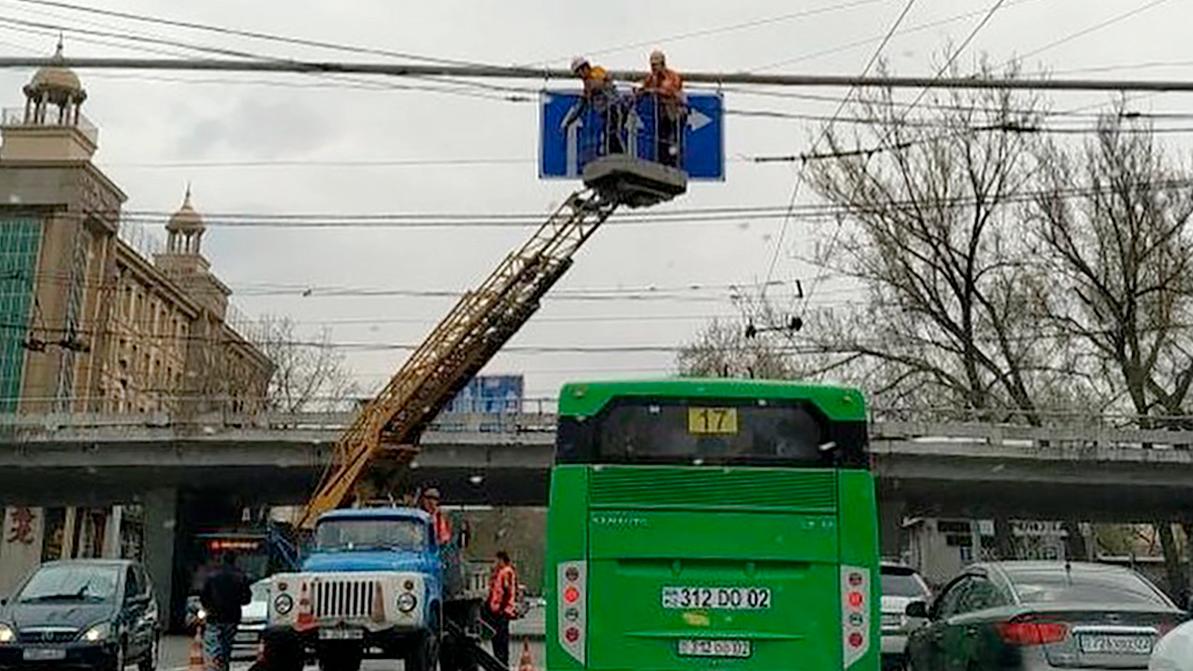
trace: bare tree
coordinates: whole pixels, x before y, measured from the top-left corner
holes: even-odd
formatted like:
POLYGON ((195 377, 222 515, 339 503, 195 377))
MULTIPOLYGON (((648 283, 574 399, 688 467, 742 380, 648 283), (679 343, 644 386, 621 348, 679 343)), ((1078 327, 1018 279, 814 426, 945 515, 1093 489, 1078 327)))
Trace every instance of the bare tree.
POLYGON ((715 377, 789 379, 794 376, 795 371, 791 364, 792 360, 783 350, 783 344, 765 337, 747 337, 747 324, 741 321, 733 320, 728 321, 714 320, 701 331, 692 342, 684 346, 677 355, 677 365, 680 375, 688 377, 715 377))
MULTIPOLYGON (((842 356, 858 355, 879 403, 931 400, 935 406, 961 406, 991 417, 1007 408, 1034 421, 1041 397, 1055 395, 1066 382, 1066 362, 1034 344, 1039 329, 1031 305, 1045 282, 1028 254, 1016 202, 1036 167, 1033 134, 1021 132, 1040 123, 1039 100, 1009 91, 955 91, 930 94, 925 106, 934 111, 910 116, 888 88, 857 103, 855 113, 870 122, 848 137, 833 128, 825 129, 828 151, 810 164, 811 182, 817 193, 841 213, 821 240, 811 261, 865 292, 859 302, 815 315, 801 338, 842 356)), ((982 76, 996 76, 986 67, 982 76)))
MULTIPOLYGON (((1193 309, 1193 193, 1177 181, 1182 177, 1157 144, 1149 124, 1129 119, 1124 106, 1101 119, 1096 137, 1077 150, 1056 144, 1049 147, 1040 175, 1042 187, 1028 209, 1055 288, 1044 296, 1043 319, 1084 348, 1090 373, 1106 381, 1115 400, 1137 416, 1141 429, 1173 426, 1161 416, 1184 415, 1193 382, 1193 354, 1186 332, 1193 309)), ((1170 586, 1180 598, 1187 598, 1188 587, 1171 523, 1165 520, 1155 525, 1165 554, 1170 586)))
POLYGON ((272 409, 289 412, 343 408, 359 391, 342 353, 331 345, 329 329, 322 329, 314 339, 302 340, 296 336, 295 322, 288 317, 268 316, 262 320, 263 328, 262 349, 276 367, 267 389, 267 406, 272 409))
MULTIPOLYGON (((808 314, 808 326, 794 340, 848 361, 851 376, 863 380, 878 407, 906 406, 961 407, 968 418, 1001 419, 1013 417, 1039 425, 1041 407, 1081 397, 1087 406, 1092 395, 1070 349, 1058 340, 1055 347, 1039 347, 1041 334, 1035 306, 1050 281, 1033 258, 1021 211, 1022 194, 1038 168, 1037 135, 1029 132, 1042 122, 1042 104, 1037 97, 1011 91, 963 90, 927 93, 919 112, 909 112, 890 88, 867 92, 851 113, 867 122, 849 133, 825 128, 826 151, 809 159, 811 186, 839 214, 822 234, 809 261, 838 282, 860 289, 860 301, 808 314)), ((1015 551, 1008 521, 995 519, 1000 556, 1015 551)), ((1066 521, 1071 556, 1083 557, 1086 549, 1076 521, 1066 521)), ((1000 75, 983 63, 977 76, 993 78, 1000 75)))

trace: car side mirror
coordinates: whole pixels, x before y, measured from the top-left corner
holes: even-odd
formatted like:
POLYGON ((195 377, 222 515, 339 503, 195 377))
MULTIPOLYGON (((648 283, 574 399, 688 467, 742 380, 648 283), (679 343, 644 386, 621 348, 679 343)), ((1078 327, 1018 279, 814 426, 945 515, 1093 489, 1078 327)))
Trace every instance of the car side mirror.
POLYGON ((929 613, 926 602, 919 600, 909 602, 905 609, 905 613, 909 618, 928 619, 929 617, 929 613))

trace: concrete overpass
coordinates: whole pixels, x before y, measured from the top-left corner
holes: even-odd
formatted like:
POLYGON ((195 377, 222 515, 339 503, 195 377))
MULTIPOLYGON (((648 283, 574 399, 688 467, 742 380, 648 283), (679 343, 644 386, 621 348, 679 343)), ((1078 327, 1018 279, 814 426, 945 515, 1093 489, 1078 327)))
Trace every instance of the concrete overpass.
MULTIPOLYGON (((1030 427, 998 424, 876 421, 871 427, 871 447, 881 500, 907 514, 946 516, 1005 514, 1021 518, 1055 519, 1074 516, 1097 521, 1143 521, 1193 518, 1193 432, 1116 429, 1091 420, 1064 427, 1030 427)), ((302 502, 311 490, 339 432, 352 419, 350 414, 306 413, 300 414, 214 415, 182 420, 161 415, 82 415, 7 416, 0 419, 0 503, 30 505, 106 505, 125 502, 136 493, 164 489, 198 489, 248 505, 302 502)), ((495 415, 446 415, 424 437, 424 449, 415 462, 415 479, 443 484, 457 502, 539 506, 545 503, 556 417, 545 413, 495 415)))

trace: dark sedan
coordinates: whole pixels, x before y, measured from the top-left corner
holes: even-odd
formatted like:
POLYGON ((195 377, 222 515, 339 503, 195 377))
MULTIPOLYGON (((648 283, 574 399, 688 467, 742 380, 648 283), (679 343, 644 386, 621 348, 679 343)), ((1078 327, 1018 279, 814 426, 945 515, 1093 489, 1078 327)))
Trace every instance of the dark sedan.
MULTIPOLYGON (((961 671, 973 669, 1007 671, 1050 671, 1054 669, 1080 669, 1084 671, 1116 671, 1147 668, 1149 657, 1157 640, 1180 623, 1186 615, 1144 577, 1128 569, 1097 564, 1044 562, 1007 562, 973 565, 943 589, 926 614, 930 621, 912 634, 908 647, 913 671, 961 671)), ((908 615, 925 615, 922 601, 908 605, 908 615)))
POLYGON ((138 563, 120 560, 73 560, 42 564, 23 581, 12 600, 0 603, 0 668, 83 668, 107 671, 136 663, 141 671, 153 671, 157 666, 160 632, 157 606, 148 576, 138 563))

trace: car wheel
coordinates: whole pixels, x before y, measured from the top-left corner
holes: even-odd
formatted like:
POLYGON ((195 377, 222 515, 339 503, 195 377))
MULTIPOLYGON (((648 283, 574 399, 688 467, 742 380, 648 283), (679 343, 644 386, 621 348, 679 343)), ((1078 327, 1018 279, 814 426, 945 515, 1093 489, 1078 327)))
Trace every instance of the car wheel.
POLYGON ((138 671, 156 671, 159 663, 160 655, 160 635, 155 635, 145 656, 138 664, 138 671))

